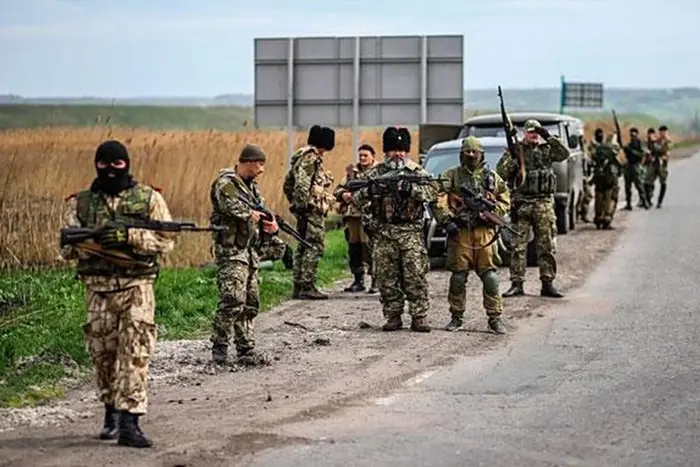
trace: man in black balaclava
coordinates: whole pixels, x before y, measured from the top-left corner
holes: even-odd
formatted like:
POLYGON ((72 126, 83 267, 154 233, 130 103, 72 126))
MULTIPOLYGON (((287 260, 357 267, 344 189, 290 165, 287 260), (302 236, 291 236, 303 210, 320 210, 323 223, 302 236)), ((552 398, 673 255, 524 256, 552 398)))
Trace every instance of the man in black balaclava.
POLYGON ((135 221, 172 221, 166 202, 156 189, 136 182, 129 174, 129 155, 125 146, 117 141, 107 141, 98 147, 95 156, 97 175, 90 188, 67 197, 63 227, 99 229, 96 238, 99 248, 90 243, 72 244, 65 236, 61 236, 61 256, 67 260, 77 260, 77 273, 87 287, 87 320, 83 327, 87 345, 95 371, 98 394, 104 406, 104 424, 98 438, 105 440, 118 439, 118 445, 141 448, 151 447, 152 443, 139 426, 138 419, 147 412, 148 400, 147 387, 149 360, 154 351, 157 335, 154 321, 155 303, 153 285, 159 270, 159 257, 174 248, 173 233, 125 227, 135 221), (117 262, 110 252, 119 252, 117 262))

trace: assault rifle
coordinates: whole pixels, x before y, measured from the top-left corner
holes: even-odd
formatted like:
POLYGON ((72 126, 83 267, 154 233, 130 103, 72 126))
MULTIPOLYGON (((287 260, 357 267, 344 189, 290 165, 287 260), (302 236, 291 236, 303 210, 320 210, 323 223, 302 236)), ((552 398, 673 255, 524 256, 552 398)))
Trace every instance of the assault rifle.
POLYGON ((618 139, 618 145, 622 148, 624 147, 622 139, 622 134, 618 119, 616 113, 614 109, 612 109, 612 113, 614 122, 614 124, 618 139))
POLYGON ((390 191, 396 188, 399 182, 406 182, 411 184, 426 185, 437 182, 438 183, 446 180, 439 177, 433 177, 429 175, 415 174, 394 174, 390 173, 367 179, 356 179, 348 181, 346 185, 347 190, 353 192, 361 189, 368 188, 372 190, 376 189, 380 192, 390 191))
POLYGON ((172 232, 178 232, 187 231, 191 232, 204 231, 219 231, 226 230, 226 227, 213 225, 204 227, 197 226, 193 223, 185 222, 161 221, 131 221, 117 224, 113 222, 109 222, 104 226, 96 228, 73 227, 63 228, 60 232, 62 245, 74 245, 94 238, 101 232, 115 225, 125 226, 128 229, 142 229, 155 231, 172 232))
POLYGON ((460 193, 463 203, 467 210, 478 214, 487 222, 500 229, 504 229, 518 237, 522 237, 522 234, 511 228, 503 218, 494 213, 497 204, 485 198, 480 194, 478 194, 467 185, 462 185, 460 188, 460 193))
POLYGON ((520 177, 520 184, 524 183, 525 179, 525 166, 524 157, 521 147, 516 156, 516 141, 514 137, 516 133, 516 131, 507 113, 505 107, 501 87, 499 84, 498 89, 498 94, 500 102, 500 110, 502 122, 506 137, 507 147, 511 157, 517 157, 519 161, 520 177))
POLYGON ((239 191, 237 195, 237 198, 251 209, 263 213, 263 219, 269 221, 276 220, 277 223, 280 230, 290 235, 301 245, 308 249, 314 249, 313 245, 308 242, 298 231, 278 215, 273 213, 266 208, 259 202, 250 198, 249 196, 239 191))

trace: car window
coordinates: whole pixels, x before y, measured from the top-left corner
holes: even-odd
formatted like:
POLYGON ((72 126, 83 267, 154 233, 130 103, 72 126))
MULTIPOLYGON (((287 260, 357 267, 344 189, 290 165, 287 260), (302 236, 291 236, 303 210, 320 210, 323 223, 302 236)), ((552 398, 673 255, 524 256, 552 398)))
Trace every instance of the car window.
MULTIPOLYGON (((505 137, 505 132, 502 125, 498 124, 499 125, 478 125, 480 126, 469 125, 462 130, 460 134, 460 138, 468 136, 483 137, 505 137)), ((560 136, 560 128, 558 124, 548 124, 543 125, 552 136, 560 136)), ((518 132, 517 137, 522 139, 523 133, 522 125, 515 125, 518 132)))
MULTIPOLYGON (((437 176, 451 168, 459 166, 459 148, 449 148, 447 149, 432 149, 427 153, 423 164, 426 171, 435 176, 437 176)), ((488 146, 484 148, 485 152, 484 157, 487 164, 491 169, 495 169, 498 162, 503 154, 505 147, 497 146, 488 146)))

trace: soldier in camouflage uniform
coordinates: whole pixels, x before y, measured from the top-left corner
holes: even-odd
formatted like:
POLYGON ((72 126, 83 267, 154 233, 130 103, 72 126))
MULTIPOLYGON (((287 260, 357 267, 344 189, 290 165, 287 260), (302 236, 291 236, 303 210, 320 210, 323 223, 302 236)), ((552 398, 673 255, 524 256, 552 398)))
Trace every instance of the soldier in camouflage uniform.
POLYGON ((516 152, 522 151, 525 176, 523 181, 518 180, 520 169, 519 154, 511 154, 507 148, 497 168, 498 174, 513 186, 512 192, 511 220, 514 229, 522 233, 522 238, 515 237, 511 255, 510 274, 512 286, 501 296, 508 297, 524 295, 523 283, 525 278, 526 258, 526 250, 528 242, 528 227, 533 228, 535 239, 542 285, 541 296, 560 298, 564 296, 552 285, 556 275, 556 266, 554 238, 557 234, 553 195, 556 189, 556 178, 552 168, 552 163, 564 161, 569 157, 568 149, 555 137, 551 136, 547 130, 536 120, 527 120, 524 125, 525 139, 516 143, 516 152))
POLYGON ((77 260, 77 272, 86 287, 87 321, 83 328, 94 368, 99 396, 104 405, 104 425, 99 437, 105 440, 118 439, 118 444, 138 448, 150 447, 152 443, 139 427, 138 419, 147 412, 148 399, 147 388, 149 361, 155 349, 157 332, 154 320, 155 304, 153 285, 159 270, 158 257, 174 248, 173 234, 125 227, 126 223, 136 221, 172 221, 166 202, 157 190, 134 180, 130 174, 130 158, 126 147, 120 142, 112 140, 103 143, 96 149, 95 164, 97 175, 89 189, 67 197, 63 221, 64 227, 103 228, 96 237, 96 243, 72 245, 61 242, 61 256, 67 260, 77 260), (99 252, 112 250, 132 257, 135 261, 115 262, 101 256, 99 252))
POLYGON ((483 147, 477 138, 470 136, 462 141, 460 157, 461 166, 447 170, 440 177, 447 180, 441 184, 446 196, 441 196, 439 205, 435 212, 436 221, 446 226, 448 236, 446 269, 452 273, 449 284, 448 301, 452 318, 445 330, 454 331, 462 327, 466 304, 466 286, 469 269, 474 270, 482 282, 483 296, 483 303, 488 319, 489 329, 498 334, 505 334, 505 328, 501 319, 503 308, 493 250, 488 244, 496 240, 496 231, 494 227, 463 206, 460 190, 461 186, 466 185, 476 193, 495 203, 497 207, 494 214, 504 216, 510 208, 510 197, 507 185, 498 174, 485 165, 483 147))
POLYGON ((344 290, 348 292, 359 292, 365 290, 364 277, 366 264, 372 279, 372 283, 369 293, 377 293, 375 276, 373 272, 372 249, 372 239, 364 227, 361 209, 352 203, 352 193, 345 188, 348 181, 356 178, 359 174, 371 169, 376 165, 374 148, 366 143, 358 149, 358 163, 349 165, 346 169, 346 177, 337 187, 333 194, 339 204, 339 212, 343 217, 348 245, 349 266, 354 276, 354 282, 344 290))
MULTIPOLYGON (((254 210, 237 198, 239 192, 262 204, 264 200, 254 179, 264 172, 266 154, 256 145, 247 145, 240 153, 238 165, 233 169, 223 169, 212 183, 210 195, 212 206, 211 224, 227 226, 227 230, 214 233, 215 256, 218 269, 219 304, 213 321, 212 344, 212 360, 218 364, 228 364, 228 347, 232 328, 239 362, 248 365, 269 364, 265 356, 255 350, 253 321, 260 311, 258 280, 259 256, 262 244, 266 243, 267 238, 279 232, 276 220, 268 221, 263 219, 264 214, 254 210)), ((281 256, 281 246, 276 242, 271 254, 281 256)))
POLYGON ((584 136, 581 134, 579 137, 580 146, 582 149, 582 164, 583 168, 582 191, 578 203, 578 211, 577 209, 578 218, 585 223, 590 223, 589 215, 590 205, 594 198, 592 186, 592 162, 590 152, 590 148, 586 148, 584 136))
POLYGON ((645 151, 639 136, 639 132, 637 128, 631 128, 629 132, 630 138, 630 142, 624 149, 626 163, 623 169, 626 205, 624 210, 632 210, 631 200, 632 196, 632 184, 636 188, 642 207, 648 210, 649 206, 646 200, 646 191, 641 181, 640 175, 641 173, 641 163, 645 155, 645 151))
POLYGON ((656 207, 660 209, 667 189, 668 165, 672 143, 668 135, 668 129, 666 125, 659 127, 659 136, 657 140, 655 132, 649 133, 648 146, 649 154, 646 166, 645 184, 648 203, 651 207, 652 203, 655 182, 657 177, 660 183, 660 189, 656 207))
POLYGON ((323 168, 323 156, 335 147, 335 132, 331 128, 315 125, 310 128, 306 146, 299 149, 292 156, 291 167, 284 181, 284 193, 290 203, 290 210, 297 219, 297 229, 306 241, 315 246, 311 250, 299 245, 295 253, 293 271, 294 283, 293 298, 315 300, 329 298, 317 289, 316 284, 318 265, 325 248, 325 220, 335 201, 331 191, 334 179, 330 172, 323 168))
MULTIPOLYGON (((614 228, 611 224, 616 210, 619 192, 619 180, 622 170, 622 164, 619 157, 619 147, 611 134, 602 142, 597 143, 593 155, 594 166, 595 202, 595 215, 594 222, 598 229, 609 230, 614 228)), ((597 141, 603 140, 603 130, 598 128, 595 133, 597 141)))
MULTIPOLYGON (((374 255, 374 265, 386 322, 383 326, 383 331, 396 331, 402 328, 402 315, 406 300, 409 305, 409 312, 412 318, 411 330, 417 332, 430 332, 431 328, 426 321, 429 305, 427 276, 429 269, 428 257, 422 234, 424 203, 435 201, 438 186, 413 184, 403 181, 397 183, 394 190, 385 193, 374 185, 359 190, 353 194, 353 202, 360 207, 369 202, 372 226, 371 230, 375 232, 374 255)), ((385 160, 372 169, 359 175, 359 179, 371 179, 381 175, 406 174, 429 176, 420 165, 408 159, 410 148, 410 134, 406 128, 388 127, 383 134, 383 148, 385 160)))

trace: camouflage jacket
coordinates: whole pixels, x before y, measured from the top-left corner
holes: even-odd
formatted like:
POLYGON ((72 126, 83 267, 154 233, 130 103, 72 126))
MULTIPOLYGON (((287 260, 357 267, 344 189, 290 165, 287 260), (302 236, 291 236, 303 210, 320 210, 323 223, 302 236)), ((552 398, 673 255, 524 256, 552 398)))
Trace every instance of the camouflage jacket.
POLYGON ((211 185, 210 198, 212 205, 211 223, 215 225, 223 225, 227 227, 226 231, 212 233, 216 257, 224 257, 232 261, 239 261, 255 267, 259 264, 259 252, 263 242, 268 240, 268 235, 263 233, 261 229, 261 223, 254 223, 251 219, 252 210, 236 197, 240 191, 264 205, 264 199, 261 194, 257 183, 253 180, 247 183, 236 173, 235 169, 222 169, 211 185))
POLYGON ((543 143, 534 145, 523 141, 518 141, 515 148, 516 154, 512 155, 506 147, 503 155, 498 164, 496 171, 512 188, 512 195, 514 200, 522 200, 542 198, 550 198, 556 190, 556 178, 552 167, 552 163, 566 161, 569 156, 569 151, 556 137, 551 136, 543 143), (519 181, 521 169, 519 160, 521 150, 523 155, 525 177, 523 182, 519 181))
MULTIPOLYGON (((367 227, 372 231, 380 231, 386 228, 404 230, 422 229, 425 210, 425 204, 436 200, 438 188, 437 184, 422 185, 412 184, 409 196, 403 199, 397 192, 374 192, 368 187, 358 190, 353 197, 355 204, 362 207, 368 214, 367 227)), ((370 179, 384 175, 398 175, 403 173, 421 175, 429 175, 420 165, 408 159, 404 167, 397 169, 392 167, 388 161, 382 162, 371 169, 358 175, 358 179, 370 179)))
POLYGON ((510 210, 510 196, 508 188, 505 182, 496 171, 491 170, 482 160, 473 171, 463 166, 453 168, 446 171, 440 177, 446 180, 441 183, 441 189, 434 213, 437 223, 444 224, 455 218, 460 221, 460 226, 468 228, 483 227, 494 227, 488 225, 474 213, 467 210, 463 205, 460 190, 460 186, 467 185, 478 194, 483 196, 496 204, 495 214, 502 217, 510 210))
MULTIPOLYGON (((118 290, 154 282, 158 271, 158 257, 174 249, 174 234, 143 229, 128 229, 128 247, 122 252, 139 262, 133 266, 120 266, 80 246, 68 245, 61 248, 60 253, 65 260, 78 260, 77 272, 88 288, 97 291, 107 291, 118 290)), ((66 198, 63 215, 63 226, 95 228, 102 226, 109 221, 126 222, 137 220, 172 221, 168 207, 162 195, 155 189, 149 186, 137 183, 136 185, 114 196, 87 190, 72 195, 66 198)))
POLYGON ((355 164, 351 164, 346 167, 346 176, 336 188, 333 194, 338 204, 338 213, 344 217, 349 218, 357 218, 362 217, 362 210, 352 202, 346 203, 343 199, 343 194, 349 191, 345 188, 349 180, 357 179, 359 175, 375 167, 378 163, 374 162, 369 167, 362 167, 359 163, 355 164))
POLYGON ((308 213, 317 215, 326 216, 334 206, 335 200, 331 191, 334 180, 332 174, 323 168, 323 158, 310 146, 299 150, 293 155, 290 170, 293 171, 292 204, 296 211, 300 211, 306 208, 308 213))

